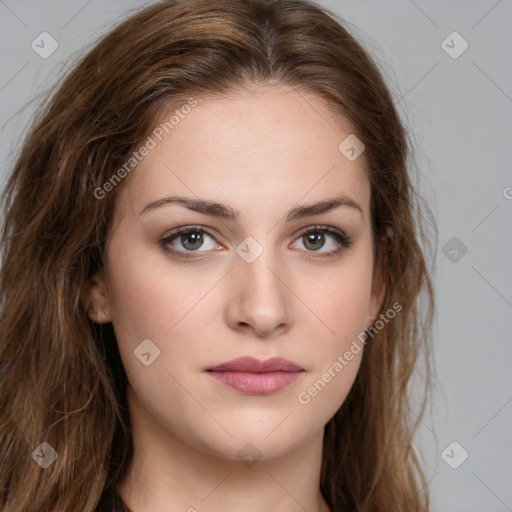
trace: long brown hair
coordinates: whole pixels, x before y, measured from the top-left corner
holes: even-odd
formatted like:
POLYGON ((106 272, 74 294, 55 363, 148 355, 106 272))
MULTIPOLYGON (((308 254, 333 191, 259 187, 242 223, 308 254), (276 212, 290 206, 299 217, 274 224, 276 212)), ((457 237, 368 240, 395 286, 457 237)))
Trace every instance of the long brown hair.
POLYGON ((333 511, 424 512, 430 509, 425 479, 413 446, 413 435, 425 409, 431 364, 429 345, 435 298, 423 248, 432 242, 422 218, 428 211, 415 189, 409 172, 412 145, 379 67, 334 14, 307 0, 170 0, 153 4, 134 14, 101 39, 69 72, 60 86, 41 107, 25 139, 3 194, 0 344, 0 508, 4 512, 129 510, 114 490, 127 473, 133 452, 125 393, 126 380, 111 324, 97 325, 89 321, 79 296, 86 282, 101 267, 115 199, 129 175, 105 194, 97 192, 127 163, 134 150, 149 135, 164 111, 203 94, 234 94, 249 83, 287 85, 323 98, 338 117, 347 119, 363 144, 371 185, 371 218, 376 272, 383 277, 386 287, 382 313, 399 303, 401 311, 368 339, 358 376, 345 402, 326 426, 320 490, 333 511), (420 355, 425 355, 426 386, 421 404, 410 404, 409 380, 420 355), (37 460, 50 462, 53 448, 58 457, 44 470, 37 460))

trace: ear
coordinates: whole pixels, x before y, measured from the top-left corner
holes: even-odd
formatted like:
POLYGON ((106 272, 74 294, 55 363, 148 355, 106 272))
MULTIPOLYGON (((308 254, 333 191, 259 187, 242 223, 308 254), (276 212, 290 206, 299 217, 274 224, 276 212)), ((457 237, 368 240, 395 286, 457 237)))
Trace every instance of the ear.
POLYGON ((369 327, 376 321, 378 313, 379 312, 385 298, 386 288, 382 273, 378 273, 374 282, 372 289, 372 293, 370 303, 367 325, 369 327))
POLYGON ((388 227, 385 235, 380 239, 382 253, 381 264, 376 266, 372 281, 372 293, 370 303, 368 318, 368 327, 376 321, 378 313, 383 303, 386 294, 385 275, 387 271, 387 264, 389 255, 394 238, 394 231, 392 227, 388 227))
POLYGON ((102 324, 110 322, 111 320, 110 312, 105 280, 103 270, 100 270, 91 277, 85 285, 81 293, 81 298, 82 304, 89 318, 95 323, 102 324))

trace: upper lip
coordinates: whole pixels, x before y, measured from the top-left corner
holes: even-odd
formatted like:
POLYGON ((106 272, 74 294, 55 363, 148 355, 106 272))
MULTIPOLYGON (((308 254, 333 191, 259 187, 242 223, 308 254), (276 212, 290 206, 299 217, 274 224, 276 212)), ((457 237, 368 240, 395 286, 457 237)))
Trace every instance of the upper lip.
POLYGON ((263 361, 252 357, 242 357, 231 360, 207 369, 207 371, 233 371, 261 373, 280 371, 291 372, 299 372, 305 369, 286 359, 278 357, 274 357, 263 361))

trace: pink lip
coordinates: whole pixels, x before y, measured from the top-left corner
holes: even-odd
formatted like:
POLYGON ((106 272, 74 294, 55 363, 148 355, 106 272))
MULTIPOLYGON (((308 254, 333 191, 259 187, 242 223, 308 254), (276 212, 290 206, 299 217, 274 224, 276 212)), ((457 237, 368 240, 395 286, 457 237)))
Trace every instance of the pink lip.
POLYGON ((273 358, 263 361, 250 357, 245 357, 228 361, 207 370, 212 377, 235 390, 254 395, 262 395, 274 393, 290 384, 298 378, 305 369, 283 358, 273 358))

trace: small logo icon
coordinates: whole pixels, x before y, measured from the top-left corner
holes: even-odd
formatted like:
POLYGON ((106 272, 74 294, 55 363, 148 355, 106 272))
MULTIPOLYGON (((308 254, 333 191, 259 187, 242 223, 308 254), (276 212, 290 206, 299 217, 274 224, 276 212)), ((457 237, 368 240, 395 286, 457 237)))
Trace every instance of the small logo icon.
POLYGON ((151 365, 160 355, 160 349, 149 339, 144 339, 133 351, 136 357, 146 366, 151 365))
POLYGON ((468 251, 467 246, 458 238, 454 236, 442 247, 442 253, 453 263, 458 263, 462 258, 468 251))
POLYGON ((357 159, 365 150, 365 146, 361 140, 354 134, 350 134, 339 144, 338 149, 349 161, 353 161, 357 159))
POLYGON ((467 451, 458 443, 458 442, 454 441, 449 444, 441 454, 441 458, 453 469, 457 469, 465 462, 469 455, 467 451))
POLYGON ((34 51, 43 59, 49 58, 57 49, 59 45, 55 39, 47 32, 42 32, 32 41, 31 46, 34 51))
POLYGON ((504 188, 503 193, 504 197, 509 200, 512 200, 512 186, 508 186, 504 188))
POLYGON ((54 450, 52 446, 46 442, 42 442, 32 453, 31 456, 43 469, 47 469, 58 457, 58 453, 54 450))
POLYGON ((237 453, 237 457, 242 463, 248 467, 252 467, 261 459, 262 455, 261 451, 251 442, 247 442, 237 453))
POLYGON ((252 237, 250 236, 246 238, 237 246, 236 251, 247 263, 251 263, 255 261, 263 252, 263 247, 252 237))
POLYGON ((461 36, 462 35, 455 31, 450 34, 442 41, 441 46, 444 51, 453 59, 457 59, 466 51, 469 46, 468 42, 461 36))

